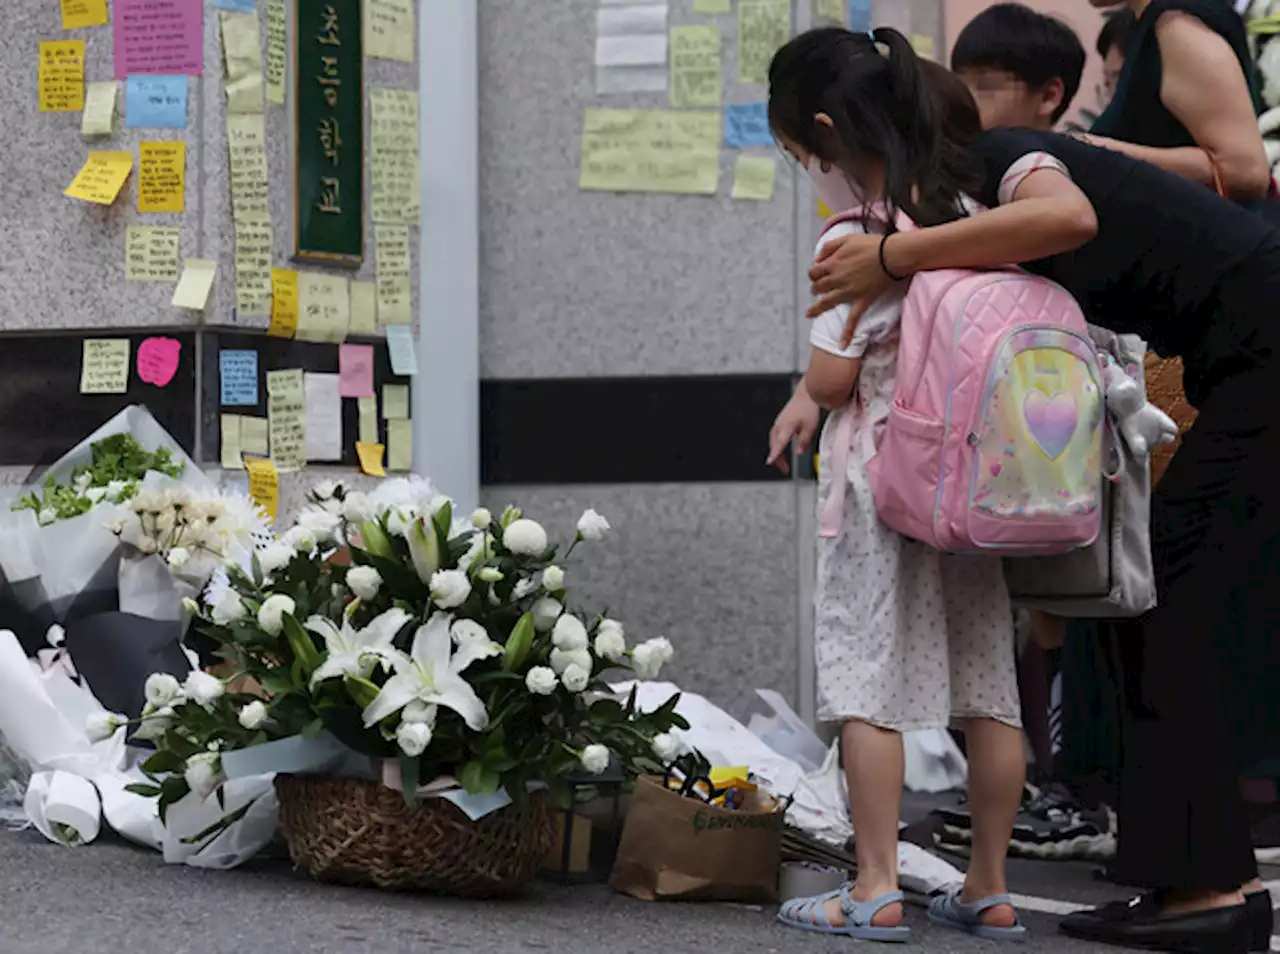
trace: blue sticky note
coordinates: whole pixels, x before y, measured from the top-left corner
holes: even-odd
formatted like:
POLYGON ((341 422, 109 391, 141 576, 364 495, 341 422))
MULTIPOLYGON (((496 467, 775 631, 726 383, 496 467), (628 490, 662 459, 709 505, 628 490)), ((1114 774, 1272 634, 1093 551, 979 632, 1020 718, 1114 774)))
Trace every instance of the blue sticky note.
POLYGON ((256 0, 213 0, 213 5, 218 8, 225 9, 231 11, 245 13, 254 13, 256 10, 256 0))
POLYGON ((257 350, 222 350, 219 355, 220 365, 220 382, 221 404, 225 406, 256 406, 259 402, 258 354, 257 350))
POLYGON ((724 108, 725 140, 727 146, 734 148, 742 148, 774 145, 774 140, 769 126, 766 103, 760 102, 740 105, 729 105, 724 108))
POLYGON ((125 126, 131 128, 166 128, 185 129, 187 125, 188 101, 188 77, 184 75, 165 76, 161 75, 132 75, 127 77, 125 99, 125 126))
POLYGON ((849 0, 849 19, 850 29, 854 31, 868 31, 872 29, 872 17, 871 0, 849 0))
POLYGON ((389 325, 385 327, 387 345, 391 367, 394 375, 407 376, 416 375, 418 370, 416 349, 410 325, 389 325))

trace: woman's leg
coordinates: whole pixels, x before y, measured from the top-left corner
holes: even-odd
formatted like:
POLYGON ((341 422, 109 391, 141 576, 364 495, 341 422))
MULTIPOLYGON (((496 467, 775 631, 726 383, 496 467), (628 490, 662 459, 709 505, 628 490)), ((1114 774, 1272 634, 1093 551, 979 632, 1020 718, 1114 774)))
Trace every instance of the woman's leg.
MULTIPOLYGON (((964 721, 969 763, 969 798, 973 822, 972 855, 961 900, 970 903, 998 894, 1006 893, 1005 861, 1015 817, 1019 809, 1025 776, 1025 760, 1021 733, 1017 728, 992 719, 971 718, 964 721)), ((1016 914, 1010 906, 1001 906, 987 911, 984 920, 992 926, 1009 927, 1016 923, 1016 914)))

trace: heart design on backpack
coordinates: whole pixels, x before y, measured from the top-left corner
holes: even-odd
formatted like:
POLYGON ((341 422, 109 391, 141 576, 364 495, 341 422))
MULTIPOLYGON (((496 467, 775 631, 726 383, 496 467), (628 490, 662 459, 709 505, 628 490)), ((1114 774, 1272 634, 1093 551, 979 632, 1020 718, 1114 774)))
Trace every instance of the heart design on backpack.
POLYGON ((1024 399, 1023 412, 1028 434, 1036 445, 1051 461, 1056 460, 1065 452, 1076 432, 1079 423, 1077 403, 1070 393, 1060 391, 1049 397, 1039 390, 1031 390, 1024 399))

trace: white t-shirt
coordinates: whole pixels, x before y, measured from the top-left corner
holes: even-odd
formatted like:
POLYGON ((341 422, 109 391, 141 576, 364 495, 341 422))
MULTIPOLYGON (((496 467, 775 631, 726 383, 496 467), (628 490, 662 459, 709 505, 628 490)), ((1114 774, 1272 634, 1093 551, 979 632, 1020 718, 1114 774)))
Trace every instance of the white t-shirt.
MULTIPOLYGON (((812 322, 810 336, 811 346, 831 354, 849 359, 863 357, 871 345, 884 340, 892 334, 900 321, 902 305, 908 283, 900 282, 874 302, 862 316, 849 348, 841 348, 840 343, 849 313, 848 305, 841 305, 824 313, 812 322)), ((850 221, 837 224, 823 234, 815 251, 815 261, 823 246, 834 239, 866 233, 860 222, 850 221)))

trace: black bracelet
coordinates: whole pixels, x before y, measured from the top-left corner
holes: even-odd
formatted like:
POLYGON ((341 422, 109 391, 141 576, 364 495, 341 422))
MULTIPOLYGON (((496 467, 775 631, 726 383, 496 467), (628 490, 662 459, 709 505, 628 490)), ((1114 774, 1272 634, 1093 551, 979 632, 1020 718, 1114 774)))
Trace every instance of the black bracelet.
POLYGON ((890 279, 895 282, 901 282, 907 280, 907 276, 899 276, 893 273, 889 268, 886 261, 886 247, 888 238, 894 233, 886 232, 883 236, 879 246, 879 264, 884 274, 890 279))

